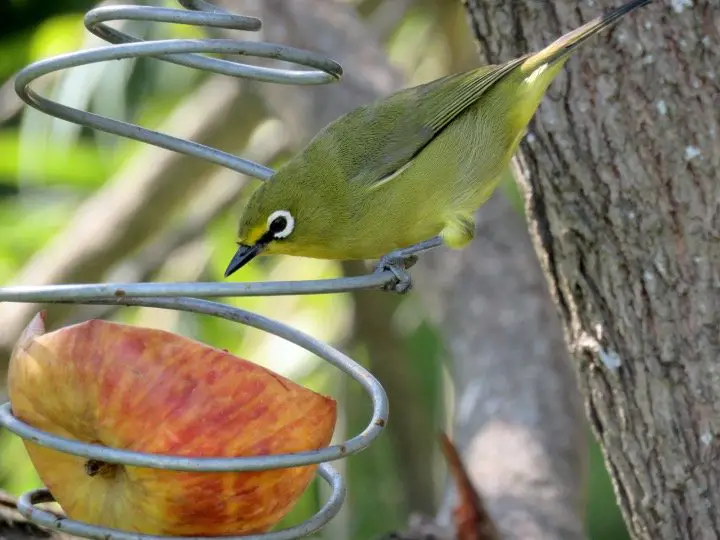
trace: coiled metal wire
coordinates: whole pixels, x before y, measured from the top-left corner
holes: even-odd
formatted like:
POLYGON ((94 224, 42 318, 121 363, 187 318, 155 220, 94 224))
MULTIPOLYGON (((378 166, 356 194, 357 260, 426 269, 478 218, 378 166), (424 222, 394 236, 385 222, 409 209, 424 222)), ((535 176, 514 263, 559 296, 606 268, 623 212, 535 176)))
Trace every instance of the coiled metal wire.
MULTIPOLYGON (((143 306, 212 315, 272 333, 298 345, 332 364, 360 383, 372 401, 373 411, 371 421, 361 433, 341 443, 314 451, 278 455, 230 458, 192 458, 133 452, 70 440, 36 429, 13 416, 10 403, 0 404, 0 425, 23 438, 43 446, 82 457, 126 465, 183 471, 209 472, 254 471, 317 464, 319 476, 331 486, 331 494, 318 514, 297 526, 271 533, 219 538, 253 540, 286 540, 303 537, 319 530, 338 513, 346 494, 344 481, 328 462, 346 457, 365 449, 382 431, 388 418, 388 402, 384 389, 370 373, 344 354, 329 345, 275 320, 204 298, 334 293, 369 288, 383 288, 397 279, 389 270, 356 277, 308 281, 248 283, 131 283, 0 287, 0 301, 143 306)), ((90 10, 85 17, 85 25, 89 31, 109 42, 109 46, 67 54, 34 63, 16 75, 15 91, 29 105, 52 116, 85 126, 203 159, 238 172, 265 180, 273 174, 273 170, 248 160, 193 142, 63 105, 39 95, 29 87, 38 77, 60 70, 109 60, 148 57, 224 75, 282 84, 314 85, 337 81, 342 75, 341 65, 317 53, 277 44, 226 39, 175 39, 146 41, 108 26, 107 21, 133 20, 172 23, 247 31, 258 31, 263 23, 257 18, 231 14, 202 0, 177 0, 184 9, 143 6, 106 6, 90 10), (255 66, 204 56, 198 53, 226 53, 282 60, 310 68, 305 70, 292 70, 255 66)), ((57 516, 34 506, 54 499, 47 489, 40 489, 21 495, 17 508, 28 519, 41 525, 75 535, 100 540, 147 540, 173 537, 147 535, 96 526, 57 516)))

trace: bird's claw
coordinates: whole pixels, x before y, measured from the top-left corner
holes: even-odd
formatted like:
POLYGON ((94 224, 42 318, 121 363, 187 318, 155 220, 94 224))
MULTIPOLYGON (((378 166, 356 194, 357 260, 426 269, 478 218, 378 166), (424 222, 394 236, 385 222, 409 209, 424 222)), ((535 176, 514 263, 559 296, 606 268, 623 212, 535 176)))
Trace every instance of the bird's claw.
POLYGON ((408 292, 412 287, 412 278, 408 270, 417 262, 418 257, 414 255, 403 257, 394 256, 390 254, 381 258, 376 268, 375 272, 391 271, 395 279, 387 283, 383 286, 383 290, 388 291, 393 291, 400 294, 408 292))

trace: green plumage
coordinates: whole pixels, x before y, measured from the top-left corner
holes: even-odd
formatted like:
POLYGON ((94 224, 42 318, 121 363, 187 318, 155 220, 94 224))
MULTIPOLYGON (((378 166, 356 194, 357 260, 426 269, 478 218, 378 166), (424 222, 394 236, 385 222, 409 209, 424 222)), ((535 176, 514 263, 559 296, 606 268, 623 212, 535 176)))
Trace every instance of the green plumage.
POLYGON ((497 65, 487 66, 407 89, 356 109, 332 122, 253 194, 239 223, 239 242, 245 246, 260 245, 265 252, 339 259, 378 258, 397 248, 406 247, 439 234, 450 247, 462 247, 473 238, 473 213, 491 196, 548 87, 573 52, 585 40, 651 0, 635 0, 568 33, 543 50, 497 65), (267 217, 279 210, 287 211, 294 219, 294 227, 284 238, 272 238, 267 217))

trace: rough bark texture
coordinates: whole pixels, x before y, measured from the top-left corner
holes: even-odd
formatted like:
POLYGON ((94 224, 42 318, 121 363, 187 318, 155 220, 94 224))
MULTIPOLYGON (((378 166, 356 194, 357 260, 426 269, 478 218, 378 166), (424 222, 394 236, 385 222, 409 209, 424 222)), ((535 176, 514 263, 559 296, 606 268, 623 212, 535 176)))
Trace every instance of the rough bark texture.
MULTIPOLYGON (((720 536, 720 471, 717 466, 720 428, 720 346, 718 337, 720 325, 720 93, 720 11, 716 0, 696 0, 684 2, 655 2, 628 17, 580 51, 550 90, 522 147, 521 159, 535 244, 565 327, 566 337, 578 371, 588 415, 605 453, 624 515, 635 539, 711 539, 720 536)), ((467 0, 473 26, 487 60, 495 63, 539 47, 616 3, 609 0, 582 3, 566 0, 539 2, 467 0)))

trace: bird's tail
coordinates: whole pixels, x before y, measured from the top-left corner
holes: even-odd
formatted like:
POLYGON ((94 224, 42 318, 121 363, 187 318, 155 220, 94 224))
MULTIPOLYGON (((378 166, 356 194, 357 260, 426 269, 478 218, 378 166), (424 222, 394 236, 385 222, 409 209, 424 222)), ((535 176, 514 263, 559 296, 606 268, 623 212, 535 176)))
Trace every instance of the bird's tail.
POLYGON ((543 65, 562 64, 572 53, 577 47, 591 37, 607 28, 629 13, 653 1, 654 0, 631 0, 625 4, 598 17, 578 28, 564 35, 540 51, 530 56, 521 66, 521 70, 526 73, 531 73, 543 65))

